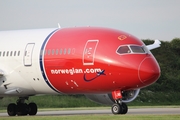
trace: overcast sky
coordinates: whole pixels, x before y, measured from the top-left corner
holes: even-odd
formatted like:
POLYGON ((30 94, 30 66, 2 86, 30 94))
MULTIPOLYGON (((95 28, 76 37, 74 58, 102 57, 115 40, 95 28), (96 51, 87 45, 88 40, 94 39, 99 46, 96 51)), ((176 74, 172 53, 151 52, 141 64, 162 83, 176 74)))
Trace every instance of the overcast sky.
POLYGON ((24 29, 57 27, 57 24, 60 23, 61 27, 87 26, 96 26, 113 28, 125 31, 141 39, 158 39, 162 40, 169 41, 176 37, 180 38, 180 0, 0 0, 0 31, 5 30, 24 29))

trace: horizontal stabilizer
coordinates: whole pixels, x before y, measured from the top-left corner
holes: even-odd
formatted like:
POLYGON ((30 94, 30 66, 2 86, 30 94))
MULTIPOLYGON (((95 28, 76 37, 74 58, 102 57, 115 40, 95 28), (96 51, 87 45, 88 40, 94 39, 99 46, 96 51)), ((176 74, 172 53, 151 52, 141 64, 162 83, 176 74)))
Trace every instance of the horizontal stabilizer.
POLYGON ((146 47, 150 50, 160 47, 161 42, 160 41, 156 39, 153 44, 147 45, 146 47))

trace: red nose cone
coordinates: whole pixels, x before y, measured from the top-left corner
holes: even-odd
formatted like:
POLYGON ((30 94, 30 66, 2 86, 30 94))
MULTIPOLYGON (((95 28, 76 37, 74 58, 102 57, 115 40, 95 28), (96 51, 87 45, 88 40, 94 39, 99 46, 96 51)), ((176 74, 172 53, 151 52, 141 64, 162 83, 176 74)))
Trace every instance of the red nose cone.
POLYGON ((139 77, 140 81, 147 85, 149 85, 155 82, 160 76, 160 69, 158 63, 152 58, 145 58, 142 62, 139 67, 139 77))

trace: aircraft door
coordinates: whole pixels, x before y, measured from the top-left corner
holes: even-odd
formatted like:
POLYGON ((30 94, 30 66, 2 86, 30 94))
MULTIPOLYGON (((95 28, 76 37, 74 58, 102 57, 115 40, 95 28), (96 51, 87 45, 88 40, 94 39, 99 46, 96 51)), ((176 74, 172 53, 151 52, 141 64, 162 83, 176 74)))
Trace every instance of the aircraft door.
POLYGON ((28 43, 25 48, 24 57, 24 66, 31 66, 32 64, 32 56, 35 43, 28 43))
POLYGON ((94 59, 96 50, 99 40, 88 40, 85 45, 85 46, 83 54, 83 65, 94 65, 94 59))

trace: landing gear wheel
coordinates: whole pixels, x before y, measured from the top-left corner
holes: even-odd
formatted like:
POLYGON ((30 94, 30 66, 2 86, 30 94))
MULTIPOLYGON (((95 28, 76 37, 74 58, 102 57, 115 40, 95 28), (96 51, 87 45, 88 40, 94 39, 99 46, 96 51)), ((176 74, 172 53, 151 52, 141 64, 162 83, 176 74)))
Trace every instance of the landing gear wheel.
POLYGON ((122 112, 122 106, 116 103, 114 104, 113 104, 111 109, 113 114, 121 114, 122 112))
POLYGON ((28 107, 29 105, 29 115, 36 115, 37 111, 37 105, 34 103, 29 103, 28 107))
POLYGON ((25 103, 21 103, 17 104, 17 115, 20 116, 27 115, 29 110, 28 105, 25 103))
POLYGON ((9 104, 7 108, 7 112, 9 116, 15 116, 16 115, 16 111, 17 107, 16 104, 12 103, 10 104, 9 104))
POLYGON ((18 104, 13 103, 9 104, 7 108, 7 112, 9 116, 13 116, 17 115, 20 116, 24 116, 29 114, 30 115, 36 115, 37 111, 37 106, 36 104, 32 102, 28 104, 24 102, 26 101, 24 100, 28 100, 29 97, 19 97, 19 98, 16 103, 18 104))
POLYGON ((126 104, 125 103, 122 103, 121 107, 122 105, 122 110, 121 114, 126 114, 128 112, 128 108, 126 104))

